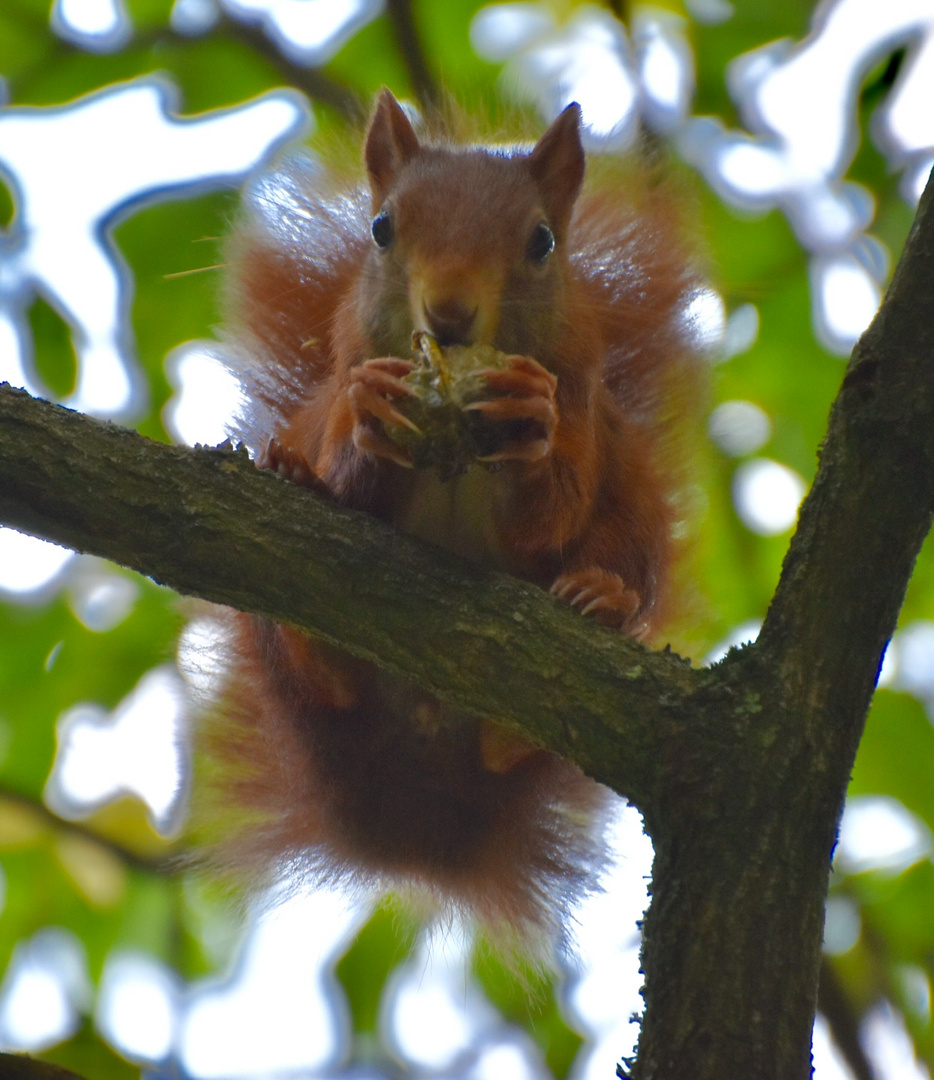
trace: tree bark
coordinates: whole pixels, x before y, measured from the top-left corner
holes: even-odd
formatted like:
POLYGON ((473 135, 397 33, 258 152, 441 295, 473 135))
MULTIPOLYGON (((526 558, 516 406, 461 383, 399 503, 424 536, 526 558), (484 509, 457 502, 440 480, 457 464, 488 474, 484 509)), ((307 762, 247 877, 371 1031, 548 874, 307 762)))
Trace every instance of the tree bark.
POLYGON ((84 1080, 81 1076, 62 1067, 21 1054, 0 1053, 0 1075, 6 1080, 84 1080))
POLYGON ((687 662, 670 653, 654 653, 612 631, 596 627, 541 590, 509 576, 482 570, 444 551, 397 533, 368 515, 339 508, 308 491, 254 467, 244 451, 167 446, 106 422, 36 400, 22 391, 0 388, 0 522, 131 568, 178 591, 296 625, 356 655, 408 676, 455 706, 511 726, 575 761, 602 782, 626 789, 635 799, 648 795, 667 733, 675 734, 670 717, 691 694, 695 676, 687 662))
POLYGON ((810 1046, 830 859, 846 787, 885 643, 891 635, 913 563, 934 513, 934 188, 929 186, 891 288, 876 320, 855 350, 833 413, 815 485, 806 502, 760 640, 710 670, 696 670, 668 652, 653 653, 584 621, 535 588, 498 574, 483 572, 253 468, 241 453, 173 448, 33 400, 21 392, 0 389, 0 522, 112 559, 182 591, 286 621, 407 676, 449 702, 510 726, 576 762, 642 809, 657 854, 643 952, 646 1008, 638 1057, 628 1074, 639 1080, 801 1080, 810 1075, 810 1046))
POLYGON ((645 925, 644 956, 646 1012, 634 1079, 807 1077, 830 861, 846 788, 886 644, 893 633, 911 571, 934 514, 934 184, 929 183, 889 291, 875 320, 855 349, 832 413, 815 483, 804 504, 774 599, 756 645, 733 655, 706 676, 693 704, 709 734, 730 732, 730 744, 711 745, 708 774, 662 780, 659 804, 644 808, 656 851, 652 903, 645 925), (733 685, 735 710, 723 692, 733 685))

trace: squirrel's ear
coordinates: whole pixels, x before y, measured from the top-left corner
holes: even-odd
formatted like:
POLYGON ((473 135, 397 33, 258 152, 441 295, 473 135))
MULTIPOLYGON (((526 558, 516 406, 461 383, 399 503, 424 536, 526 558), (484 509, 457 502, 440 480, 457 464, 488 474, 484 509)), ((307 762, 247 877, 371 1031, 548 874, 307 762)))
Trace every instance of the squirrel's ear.
POLYGON ((563 233, 568 223, 574 203, 580 191, 585 171, 585 156, 581 140, 581 108, 576 102, 566 107, 538 141, 528 159, 530 170, 539 189, 551 227, 559 235, 563 233))
POLYGON ((374 211, 382 205, 400 166, 417 153, 420 145, 410 121, 394 96, 387 88, 382 88, 368 130, 365 143, 365 162, 373 195, 374 211))

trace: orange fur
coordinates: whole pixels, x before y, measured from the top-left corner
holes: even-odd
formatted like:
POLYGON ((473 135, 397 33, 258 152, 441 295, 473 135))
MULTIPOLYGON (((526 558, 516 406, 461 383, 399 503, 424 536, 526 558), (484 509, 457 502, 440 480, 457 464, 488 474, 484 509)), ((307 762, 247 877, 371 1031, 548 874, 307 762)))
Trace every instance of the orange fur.
MULTIPOLYGON (((553 590, 598 620, 644 638, 657 630, 668 607, 677 489, 669 436, 677 388, 694 369, 682 312, 697 283, 684 255, 670 206, 661 191, 581 190, 584 167, 576 105, 565 111, 528 154, 422 143, 392 97, 382 93, 364 147, 370 187, 351 190, 292 162, 256 190, 247 218, 232 241, 228 350, 247 397, 240 431, 264 465, 396 525, 553 590), (413 328, 461 343, 482 341, 514 356, 508 372, 488 375, 487 422, 502 432, 494 465, 443 481, 403 465, 374 414, 394 399, 394 374, 409 356, 413 328), (392 239, 381 250, 369 234, 373 214, 389 214, 392 239), (540 258, 532 240, 546 244, 545 224, 554 237, 554 251, 540 258)), ((214 806, 235 808, 229 836, 218 843, 218 858, 253 877, 288 868, 367 885, 414 887, 442 904, 464 907, 496 931, 532 932, 557 925, 567 904, 595 879, 606 792, 564 761, 494 726, 449 709, 415 687, 287 628, 247 615, 230 615, 230 667, 225 694, 201 729, 202 748, 218 765, 213 782, 214 806)))

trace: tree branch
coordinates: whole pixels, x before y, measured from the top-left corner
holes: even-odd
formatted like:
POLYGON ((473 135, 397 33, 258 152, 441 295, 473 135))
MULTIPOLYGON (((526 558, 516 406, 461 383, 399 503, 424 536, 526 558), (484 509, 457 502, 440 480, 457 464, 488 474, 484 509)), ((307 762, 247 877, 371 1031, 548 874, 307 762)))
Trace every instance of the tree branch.
POLYGON ((644 927, 645 1014, 634 1076, 642 1080, 810 1077, 809 1051, 820 964, 824 901, 837 825, 885 643, 892 634, 911 570, 934 513, 934 185, 929 183, 891 288, 873 324, 856 348, 833 413, 815 484, 804 504, 773 604, 757 645, 729 656, 694 700, 699 728, 711 735, 705 779, 674 773, 660 785, 663 798, 645 811, 654 844, 653 899, 644 927), (735 690, 733 704, 721 695, 732 679, 735 690), (718 721, 725 739, 712 737, 718 721))
POLYGON ((759 647, 785 678, 793 680, 815 726, 811 734, 817 740, 850 717, 853 754, 886 644, 892 634, 916 558, 934 516, 934 184, 929 182, 889 289, 878 314, 854 350, 832 413, 815 483, 801 510, 800 522, 784 564, 779 586, 759 638, 759 647))
POLYGON ((301 90, 312 100, 333 108, 347 121, 353 124, 361 124, 366 118, 367 108, 352 88, 346 86, 319 68, 311 67, 295 62, 282 52, 259 25, 222 15, 211 30, 212 38, 226 37, 244 45, 268 61, 280 74, 285 82, 301 90))
POLYGON ((834 1040, 856 1080, 879 1080, 866 1055, 859 1038, 859 1019, 848 1000, 843 986, 832 964, 828 959, 824 959, 821 968, 818 996, 818 1006, 829 1026, 834 1040))
POLYGON ((52 811, 39 799, 9 787, 0 786, 0 808, 7 804, 13 804, 34 817, 41 826, 55 833, 79 838, 108 852, 121 862, 130 868, 161 876, 172 876, 180 871, 181 863, 175 854, 169 852, 161 856, 144 855, 110 838, 81 821, 68 820, 59 816, 52 811))
POLYGON ((436 109, 440 106, 441 96, 436 82, 432 74, 413 13, 411 0, 387 0, 387 15, 392 27, 397 46, 404 62, 417 99, 423 108, 436 109))
POLYGON ((0 1053, 0 1074, 7 1080, 84 1080, 78 1074, 59 1066, 22 1054, 0 1053))
POLYGON ((615 633, 586 622, 538 588, 503 574, 481 570, 443 551, 398 534, 371 517, 342 509, 251 464, 245 452, 172 447, 33 398, 21 391, 0 386, 0 521, 35 535, 121 563, 179 591, 290 623, 414 680, 456 706, 509 725, 580 764, 588 772, 633 798, 647 798, 667 741, 687 722, 683 714, 696 674, 673 654, 654 654, 615 633))

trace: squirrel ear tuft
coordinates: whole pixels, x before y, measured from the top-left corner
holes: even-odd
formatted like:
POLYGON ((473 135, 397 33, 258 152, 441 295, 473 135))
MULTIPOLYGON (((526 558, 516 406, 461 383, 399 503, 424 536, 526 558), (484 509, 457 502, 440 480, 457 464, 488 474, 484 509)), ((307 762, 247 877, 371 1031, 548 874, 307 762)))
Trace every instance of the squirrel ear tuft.
POLYGON ((373 208, 377 211, 381 207, 400 167, 418 152, 420 145, 416 134, 407 116, 392 93, 385 86, 380 93, 367 132, 364 157, 373 197, 373 208))
POLYGON ((537 142, 528 159, 530 170, 539 188, 549 222, 555 232, 562 236, 569 221, 574 204, 582 186, 585 168, 585 156, 581 138, 581 108, 576 102, 566 107, 537 142))

